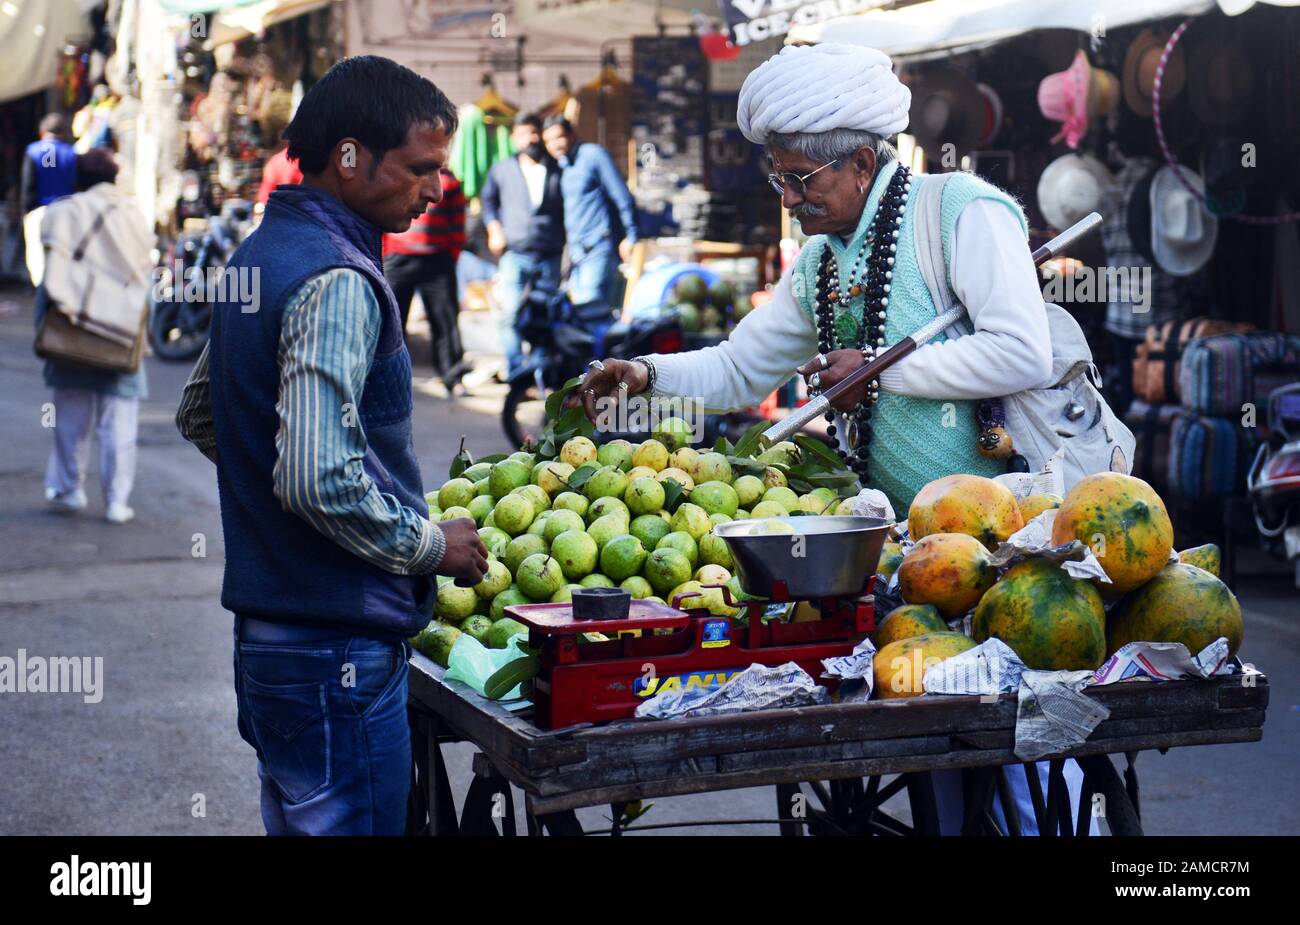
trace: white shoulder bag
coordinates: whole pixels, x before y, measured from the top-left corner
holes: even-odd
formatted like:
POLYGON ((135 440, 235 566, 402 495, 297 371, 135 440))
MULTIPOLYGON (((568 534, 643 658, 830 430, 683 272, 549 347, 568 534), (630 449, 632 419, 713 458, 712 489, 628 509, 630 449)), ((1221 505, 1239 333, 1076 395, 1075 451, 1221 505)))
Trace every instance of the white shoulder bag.
MULTIPOLYGON (((1060 306, 1045 302, 1051 341, 1053 387, 1026 390, 1001 398, 1007 432, 1011 435, 1015 451, 1025 457, 1031 472, 1041 471, 1058 450, 1063 450, 1064 470, 1062 475, 1066 491, 1087 475, 1106 470, 1130 473, 1136 441, 1132 433, 1114 413, 1098 389, 1102 383, 1085 336, 1077 321, 1060 306)), ((921 183, 916 199, 915 240, 920 269, 939 315, 958 303, 951 289, 943 254, 941 222, 942 193, 951 174, 931 176, 921 183)), ((974 329, 968 315, 946 330, 949 337, 971 334, 974 329)))

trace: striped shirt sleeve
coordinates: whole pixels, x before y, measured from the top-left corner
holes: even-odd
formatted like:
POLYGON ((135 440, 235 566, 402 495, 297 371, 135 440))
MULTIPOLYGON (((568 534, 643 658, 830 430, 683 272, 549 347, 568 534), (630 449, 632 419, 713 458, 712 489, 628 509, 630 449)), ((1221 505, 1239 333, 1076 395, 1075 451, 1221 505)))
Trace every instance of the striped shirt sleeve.
POLYGON ((381 491, 362 465, 369 446, 356 414, 381 327, 380 309, 370 284, 354 270, 335 269, 311 278, 290 300, 282 318, 278 357, 280 374, 274 491, 282 506, 349 551, 384 570, 398 574, 429 574, 437 568, 446 548, 441 528, 427 519, 426 512, 405 507, 392 495, 381 491))
POLYGON ((206 457, 213 462, 217 463, 217 445, 209 394, 209 351, 206 343, 183 390, 175 421, 177 427, 184 439, 191 443, 206 457))

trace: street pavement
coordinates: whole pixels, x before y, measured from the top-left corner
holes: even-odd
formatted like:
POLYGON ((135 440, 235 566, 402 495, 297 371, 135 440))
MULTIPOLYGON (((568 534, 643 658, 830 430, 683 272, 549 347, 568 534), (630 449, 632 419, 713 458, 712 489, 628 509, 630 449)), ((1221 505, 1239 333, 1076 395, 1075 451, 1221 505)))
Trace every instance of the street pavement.
MULTIPOLYGON (((50 400, 33 354, 30 291, 0 290, 0 655, 100 656, 104 665, 103 701, 87 704, 79 694, 0 693, 0 834, 261 834, 255 756, 236 731, 231 659, 231 618, 219 605, 223 549, 213 467, 177 435, 172 419, 189 367, 148 359, 150 397, 142 404, 135 522, 119 528, 106 524, 96 474, 88 478, 89 509, 74 518, 45 512, 41 482, 51 437, 42 426, 42 404, 50 400)), ((1294 772, 1300 748, 1300 597, 1285 577, 1246 581, 1241 591, 1248 626, 1242 656, 1270 675, 1271 703, 1261 743, 1176 749, 1164 755, 1148 751, 1139 760, 1144 825, 1150 834, 1300 834, 1300 777, 1294 772)), ((498 423, 502 387, 480 383, 471 397, 449 400, 430 379, 417 344, 415 435, 427 488, 440 484, 463 436, 475 456, 508 449, 498 423)), ((697 833, 773 833, 775 825, 729 825, 724 820, 771 820, 776 806, 770 787, 658 800, 644 822, 718 821, 697 833)), ((490 318, 467 313, 461 320, 470 354, 483 368, 498 361, 490 318)), ((473 747, 463 744, 447 749, 458 804, 468 783, 473 747)), ((608 809, 596 807, 579 813, 589 830, 608 827, 608 809)), ((907 818, 902 799, 889 804, 907 818)))

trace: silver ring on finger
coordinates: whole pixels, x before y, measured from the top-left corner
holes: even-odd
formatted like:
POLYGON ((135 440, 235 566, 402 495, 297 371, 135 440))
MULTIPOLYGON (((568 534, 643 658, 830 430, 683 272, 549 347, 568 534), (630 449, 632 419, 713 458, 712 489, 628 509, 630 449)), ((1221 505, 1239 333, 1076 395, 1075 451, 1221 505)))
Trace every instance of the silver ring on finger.
POLYGON ((598 371, 603 371, 605 368, 603 362, 598 359, 591 361, 588 365, 588 369, 592 369, 598 371))
POLYGON ((823 353, 820 353, 816 356, 820 363, 820 368, 823 370, 828 369, 830 364, 827 356, 823 353))
POLYGON ((814 390, 820 390, 820 371, 813 372, 808 381, 809 383, 809 387, 814 390))

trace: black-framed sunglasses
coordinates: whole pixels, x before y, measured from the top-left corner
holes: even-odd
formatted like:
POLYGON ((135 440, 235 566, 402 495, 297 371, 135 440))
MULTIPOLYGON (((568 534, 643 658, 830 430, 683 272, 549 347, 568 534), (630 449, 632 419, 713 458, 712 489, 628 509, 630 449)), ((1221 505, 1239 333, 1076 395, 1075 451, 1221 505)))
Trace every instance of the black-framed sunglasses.
POLYGON ((817 173, 837 163, 839 159, 835 159, 802 176, 792 173, 768 174, 769 183, 776 194, 782 197, 787 187, 802 197, 807 193, 806 181, 817 173))

